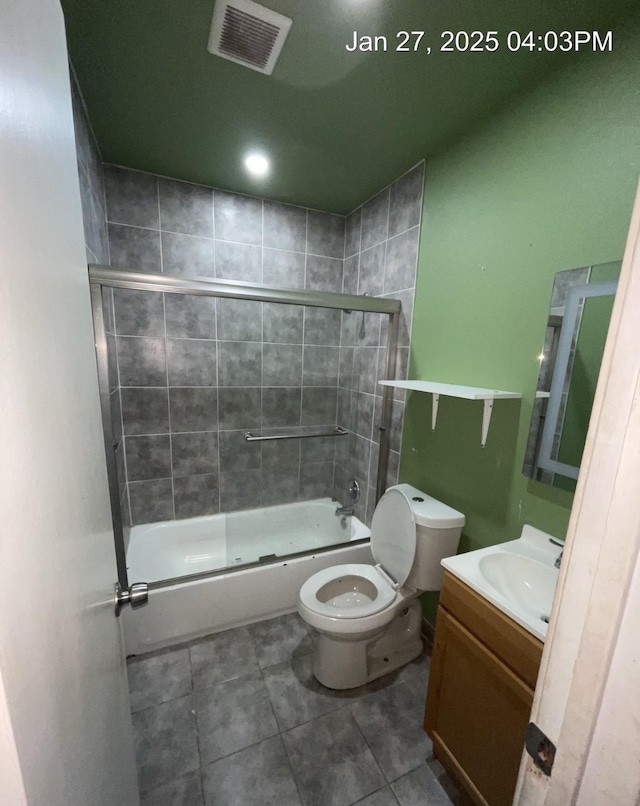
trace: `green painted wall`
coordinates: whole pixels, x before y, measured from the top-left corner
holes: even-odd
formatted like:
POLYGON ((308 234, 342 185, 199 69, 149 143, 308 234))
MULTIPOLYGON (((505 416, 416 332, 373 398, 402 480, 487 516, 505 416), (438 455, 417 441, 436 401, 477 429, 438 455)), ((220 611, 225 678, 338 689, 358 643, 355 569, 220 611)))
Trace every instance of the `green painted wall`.
MULTIPOLYGON (((549 300, 555 271, 621 259, 640 168, 640 31, 636 29, 617 41, 613 55, 588 57, 505 110, 454 147, 428 161, 413 332, 410 377, 522 391, 523 401, 497 401, 486 448, 480 448, 481 403, 441 398, 436 432, 430 430, 431 396, 413 393, 408 400, 400 477, 466 513, 462 551, 517 538, 524 522, 564 537, 573 495, 526 479, 521 472, 549 300)), ((425 613, 432 622, 437 596, 425 595, 425 613)))

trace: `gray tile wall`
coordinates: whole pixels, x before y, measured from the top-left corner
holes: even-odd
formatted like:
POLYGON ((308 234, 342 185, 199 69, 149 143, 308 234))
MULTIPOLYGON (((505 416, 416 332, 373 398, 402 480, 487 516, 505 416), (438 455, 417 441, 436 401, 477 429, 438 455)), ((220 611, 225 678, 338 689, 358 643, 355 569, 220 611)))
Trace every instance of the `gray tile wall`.
MULTIPOLYGON (((396 379, 406 379, 408 363, 423 199, 424 167, 423 161, 355 210, 346 218, 344 281, 344 292, 401 299, 402 311, 396 365, 396 379)), ((375 499, 382 395, 378 381, 385 378, 386 346, 386 317, 370 314, 343 314, 339 388, 339 419, 352 431, 349 448, 336 455, 336 492, 340 491, 348 480, 355 476, 361 487, 361 499, 356 509, 357 514, 369 524, 375 507, 375 499)), ((404 414, 404 391, 394 389, 390 441, 390 450, 387 486, 397 483, 404 414)))
MULTIPOLYGON (((114 290, 114 333, 122 406, 126 477, 132 523, 197 516, 333 494, 335 439, 293 440, 284 442, 246 443, 243 431, 284 431, 336 425, 341 312, 283 305, 114 290)), ((105 165, 109 238, 113 266, 182 276, 246 280, 293 288, 342 291, 345 218, 105 165)))
MULTIPOLYGON (((87 263, 110 264, 103 163, 72 66, 70 76, 79 183, 81 199, 87 263)), ((127 543, 130 524, 124 460, 124 444, 122 438, 121 394, 118 378, 116 355, 115 325, 112 290, 107 290, 103 296, 103 303, 107 336, 109 368, 110 406, 114 442, 116 446, 116 461, 120 486, 122 518, 127 543)))
MULTIPOLYGON (((343 312, 281 305, 118 290, 114 291, 113 335, 125 450, 120 462, 132 523, 189 517, 330 495, 342 501, 348 480, 356 476, 363 491, 357 514, 369 522, 374 506, 381 396, 376 381, 384 375, 386 317, 343 312), (249 443, 242 438, 245 430, 277 431, 328 426, 343 424, 353 432, 350 437, 249 443)), ((399 297, 405 310, 398 354, 400 378, 406 371, 422 203, 423 165, 419 165, 345 218, 106 165, 105 172, 109 245, 113 267, 183 276, 245 280, 284 287, 399 297)), ((393 408, 389 484, 397 480, 404 402, 399 394, 393 408)))
POLYGON ((125 545, 128 545, 129 533, 131 525, 128 492, 126 482, 125 457, 125 446, 123 437, 122 392, 119 379, 117 353, 117 341, 115 331, 114 290, 110 289, 103 289, 103 306, 107 343, 110 407, 112 434, 115 450, 115 457, 120 493, 120 504, 122 521, 124 529, 125 545))
MULTIPOLYGON (((349 478, 358 477, 363 494, 356 511, 368 523, 374 508, 381 399, 377 382, 384 376, 386 317, 286 306, 118 291, 105 293, 112 421, 124 524, 191 516, 331 494, 342 501, 349 478), (318 427, 338 422, 352 430, 350 437, 249 444, 242 439, 243 430, 318 427)), ((262 282, 272 285, 401 298, 404 307, 396 377, 406 378, 424 181, 424 163, 417 166, 345 217, 222 191, 103 164, 72 69, 71 84, 87 261, 134 270, 262 282)), ((388 484, 397 482, 405 395, 394 393, 388 484)))
POLYGON ((109 264, 109 250, 107 232, 107 222, 102 160, 86 111, 72 67, 70 71, 72 102, 79 180, 87 257, 87 262, 109 264))

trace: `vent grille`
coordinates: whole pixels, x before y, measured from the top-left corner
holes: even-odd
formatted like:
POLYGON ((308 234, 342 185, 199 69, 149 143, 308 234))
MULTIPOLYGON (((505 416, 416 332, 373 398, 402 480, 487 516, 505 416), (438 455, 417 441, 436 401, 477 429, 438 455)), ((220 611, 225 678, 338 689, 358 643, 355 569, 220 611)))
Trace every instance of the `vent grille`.
POLYGON ((262 68, 266 66, 278 36, 280 28, 261 21, 250 15, 228 6, 225 13, 219 47, 223 53, 262 68))
POLYGON ((208 48, 211 53, 266 74, 271 74, 282 49, 292 23, 290 19, 258 4, 250 0, 216 0, 208 48))

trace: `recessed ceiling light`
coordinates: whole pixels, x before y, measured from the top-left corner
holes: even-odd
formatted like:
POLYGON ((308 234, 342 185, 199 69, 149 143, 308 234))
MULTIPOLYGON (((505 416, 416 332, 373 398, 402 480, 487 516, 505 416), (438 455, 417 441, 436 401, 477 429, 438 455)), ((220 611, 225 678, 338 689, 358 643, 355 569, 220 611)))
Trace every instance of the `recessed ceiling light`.
POLYGON ((263 154, 254 152, 249 154, 245 157, 244 164, 248 172, 253 176, 257 178, 265 177, 269 173, 270 167, 270 160, 263 154))

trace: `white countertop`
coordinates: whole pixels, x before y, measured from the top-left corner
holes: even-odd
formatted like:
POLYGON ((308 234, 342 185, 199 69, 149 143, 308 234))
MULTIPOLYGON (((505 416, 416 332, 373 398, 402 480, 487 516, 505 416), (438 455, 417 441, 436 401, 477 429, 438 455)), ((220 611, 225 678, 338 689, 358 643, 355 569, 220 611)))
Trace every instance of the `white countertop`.
POLYGON ((547 623, 542 619, 549 616, 558 575, 554 563, 563 548, 550 542, 552 536, 526 524, 519 539, 444 559, 441 564, 448 571, 470 587, 543 642, 547 632, 547 623))

